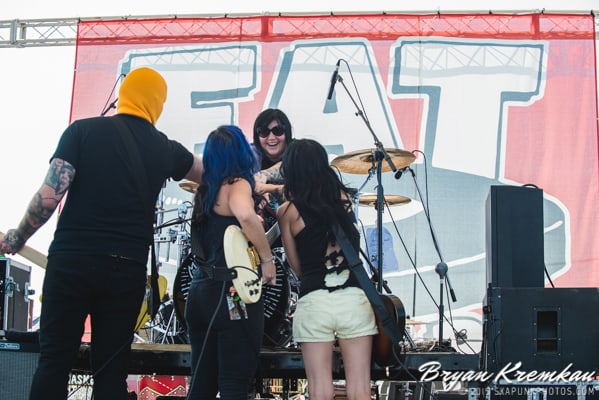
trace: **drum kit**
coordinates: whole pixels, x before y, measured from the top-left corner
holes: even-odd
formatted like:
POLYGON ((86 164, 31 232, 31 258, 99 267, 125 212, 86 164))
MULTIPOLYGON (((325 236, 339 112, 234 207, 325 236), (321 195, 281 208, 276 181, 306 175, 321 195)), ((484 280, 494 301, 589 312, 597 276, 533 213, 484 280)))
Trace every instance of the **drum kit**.
MULTIPOLYGON (((293 341, 292 328, 293 315, 299 296, 300 282, 287 263, 284 248, 275 246, 272 253, 275 258, 277 284, 263 286, 264 314, 265 320, 263 345, 278 348, 294 347, 298 345, 293 341)), ((185 329, 184 310, 193 272, 194 265, 191 261, 191 245, 190 234, 185 223, 180 223, 177 230, 169 229, 169 235, 155 235, 155 242, 177 243, 179 254, 173 286, 173 296, 165 301, 162 307, 172 313, 164 318, 173 326, 171 336, 176 335, 179 340, 185 341, 185 329)), ((350 152, 332 159, 331 165, 340 171, 351 174, 372 174, 377 168, 377 160, 376 151, 370 149, 350 152)), ((384 195, 358 192, 355 199, 357 205, 368 207, 390 206, 408 204, 412 199, 399 195, 384 195)), ((393 164, 400 169, 404 169, 414 162, 415 156, 408 151, 396 149, 385 149, 393 164)), ((183 180, 177 184, 182 190, 195 194, 199 185, 191 181, 183 180)), ((185 221, 187 209, 183 210, 179 207, 179 221, 185 221)), ((382 167, 379 161, 380 172, 392 171, 386 164, 382 167)), ((157 214, 166 212, 159 208, 157 214)))

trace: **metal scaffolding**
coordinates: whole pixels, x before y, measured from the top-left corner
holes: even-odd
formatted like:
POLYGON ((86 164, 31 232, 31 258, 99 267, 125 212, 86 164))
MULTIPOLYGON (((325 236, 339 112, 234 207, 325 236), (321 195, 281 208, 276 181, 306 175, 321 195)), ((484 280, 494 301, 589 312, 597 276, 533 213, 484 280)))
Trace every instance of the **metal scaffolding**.
MULTIPOLYGON (((83 18, 28 19, 0 20, 0 48, 17 48, 51 46, 71 46, 76 44, 79 22, 87 20, 101 21, 114 20, 138 20, 168 18, 172 19, 197 17, 202 18, 216 17, 216 15, 164 15, 160 16, 137 16, 115 17, 83 18)), ((430 10, 420 12, 363 12, 359 14, 378 14, 382 15, 403 14, 431 14, 430 10)), ((285 13, 285 15, 350 15, 354 13, 331 13, 327 14, 319 13, 310 14, 300 13, 285 13)), ((578 11, 554 11, 550 13, 584 14, 588 15, 589 11, 584 12, 578 11)), ((513 11, 514 14, 539 12, 549 14, 546 10, 531 10, 527 11, 513 11)), ((231 17, 248 16, 248 14, 225 14, 218 17, 231 17)), ((282 16, 282 13, 264 13, 263 16, 282 16)), ((458 12, 443 12, 443 14, 453 14, 458 12)), ((484 13, 470 11, 470 13, 479 14, 484 13)), ((595 20, 596 26, 599 26, 599 20, 595 20)), ((595 12, 591 10, 590 14, 594 16, 595 12)), ((433 13, 441 14, 440 10, 433 13)), ((509 13, 507 10, 501 13, 509 13)))
POLYGON ((65 46, 70 45, 75 45, 77 36, 77 25, 80 19, 76 18, 64 18, 62 19, 32 20, 18 20, 0 21, 0 48, 15 47, 65 46))

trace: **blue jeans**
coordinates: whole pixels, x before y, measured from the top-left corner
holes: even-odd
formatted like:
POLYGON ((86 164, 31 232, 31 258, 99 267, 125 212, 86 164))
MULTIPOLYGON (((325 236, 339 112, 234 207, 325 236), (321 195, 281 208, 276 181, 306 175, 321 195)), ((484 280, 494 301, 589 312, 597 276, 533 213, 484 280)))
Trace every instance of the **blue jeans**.
POLYGON ((235 320, 230 319, 226 298, 231 282, 215 281, 209 278, 198 278, 194 277, 189 289, 185 313, 191 346, 192 378, 187 400, 214 400, 219 391, 221 400, 247 400, 251 385, 256 375, 264 329, 264 317, 263 300, 246 306, 248 318, 235 320))
POLYGON ((86 317, 90 313, 92 326, 91 365, 94 382, 94 400, 127 400, 127 370, 136 320, 139 314, 147 279, 147 270, 145 265, 135 261, 107 256, 51 255, 48 260, 42 291, 40 326, 40 358, 33 380, 29 400, 63 400, 67 398, 68 376, 80 348, 86 317))

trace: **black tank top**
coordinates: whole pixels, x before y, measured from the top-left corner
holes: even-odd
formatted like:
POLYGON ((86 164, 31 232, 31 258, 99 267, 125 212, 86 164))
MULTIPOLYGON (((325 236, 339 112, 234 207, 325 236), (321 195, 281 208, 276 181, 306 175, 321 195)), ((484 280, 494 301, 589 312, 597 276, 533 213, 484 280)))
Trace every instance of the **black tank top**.
MULTIPOLYGON (((301 261, 301 274, 300 297, 315 290, 324 289, 331 291, 345 287, 360 287, 358 282, 353 273, 350 274, 348 280, 340 286, 327 286, 325 282, 327 274, 335 274, 350 269, 341 250, 337 259, 339 261, 331 260, 333 265, 341 261, 337 268, 329 268, 325 265, 326 259, 326 253, 329 243, 337 243, 331 228, 323 225, 319 218, 307 209, 303 209, 294 203, 297 208, 300 215, 304 221, 305 227, 298 234, 295 238, 298 254, 301 261)), ((346 233, 356 251, 359 249, 359 234, 356 229, 346 233)), ((348 213, 348 218, 356 219, 353 212, 348 213)))
POLYGON ((224 247, 223 243, 224 233, 226 229, 229 225, 235 225, 240 226, 240 224, 234 216, 225 216, 214 213, 202 224, 193 223, 191 228, 192 252, 195 257, 197 262, 203 265, 207 266, 226 267, 226 262, 224 254, 224 247))

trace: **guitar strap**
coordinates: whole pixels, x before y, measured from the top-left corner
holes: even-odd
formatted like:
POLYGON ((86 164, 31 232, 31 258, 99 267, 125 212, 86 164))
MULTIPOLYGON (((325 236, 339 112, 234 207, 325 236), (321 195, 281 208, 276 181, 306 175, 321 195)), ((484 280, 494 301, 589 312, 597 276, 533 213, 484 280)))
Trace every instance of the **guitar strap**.
POLYGON ((373 309, 383 326, 384 331, 391 340, 394 345, 398 344, 401 340, 403 336, 381 299, 377 290, 373 283, 366 273, 362 262, 358 256, 356 251, 350 242, 345 233, 339 224, 335 223, 332 228, 334 234, 346 258, 351 269, 354 273, 371 304, 373 309))
MULTIPOLYGON (((149 221, 153 221, 153 216, 150 210, 145 207, 144 198, 148 198, 149 188, 148 179, 138 149, 133 141, 131 130, 125 122, 121 120, 119 116, 110 117, 116 124, 119 135, 124 145, 124 160, 128 163, 129 169, 133 172, 134 180, 137 186, 137 192, 139 192, 142 210, 145 210, 146 217, 149 221)), ((159 277, 156 258, 154 242, 152 239, 151 246, 151 288, 148 308, 150 312, 150 317, 154 318, 161 303, 158 280, 159 277)))

